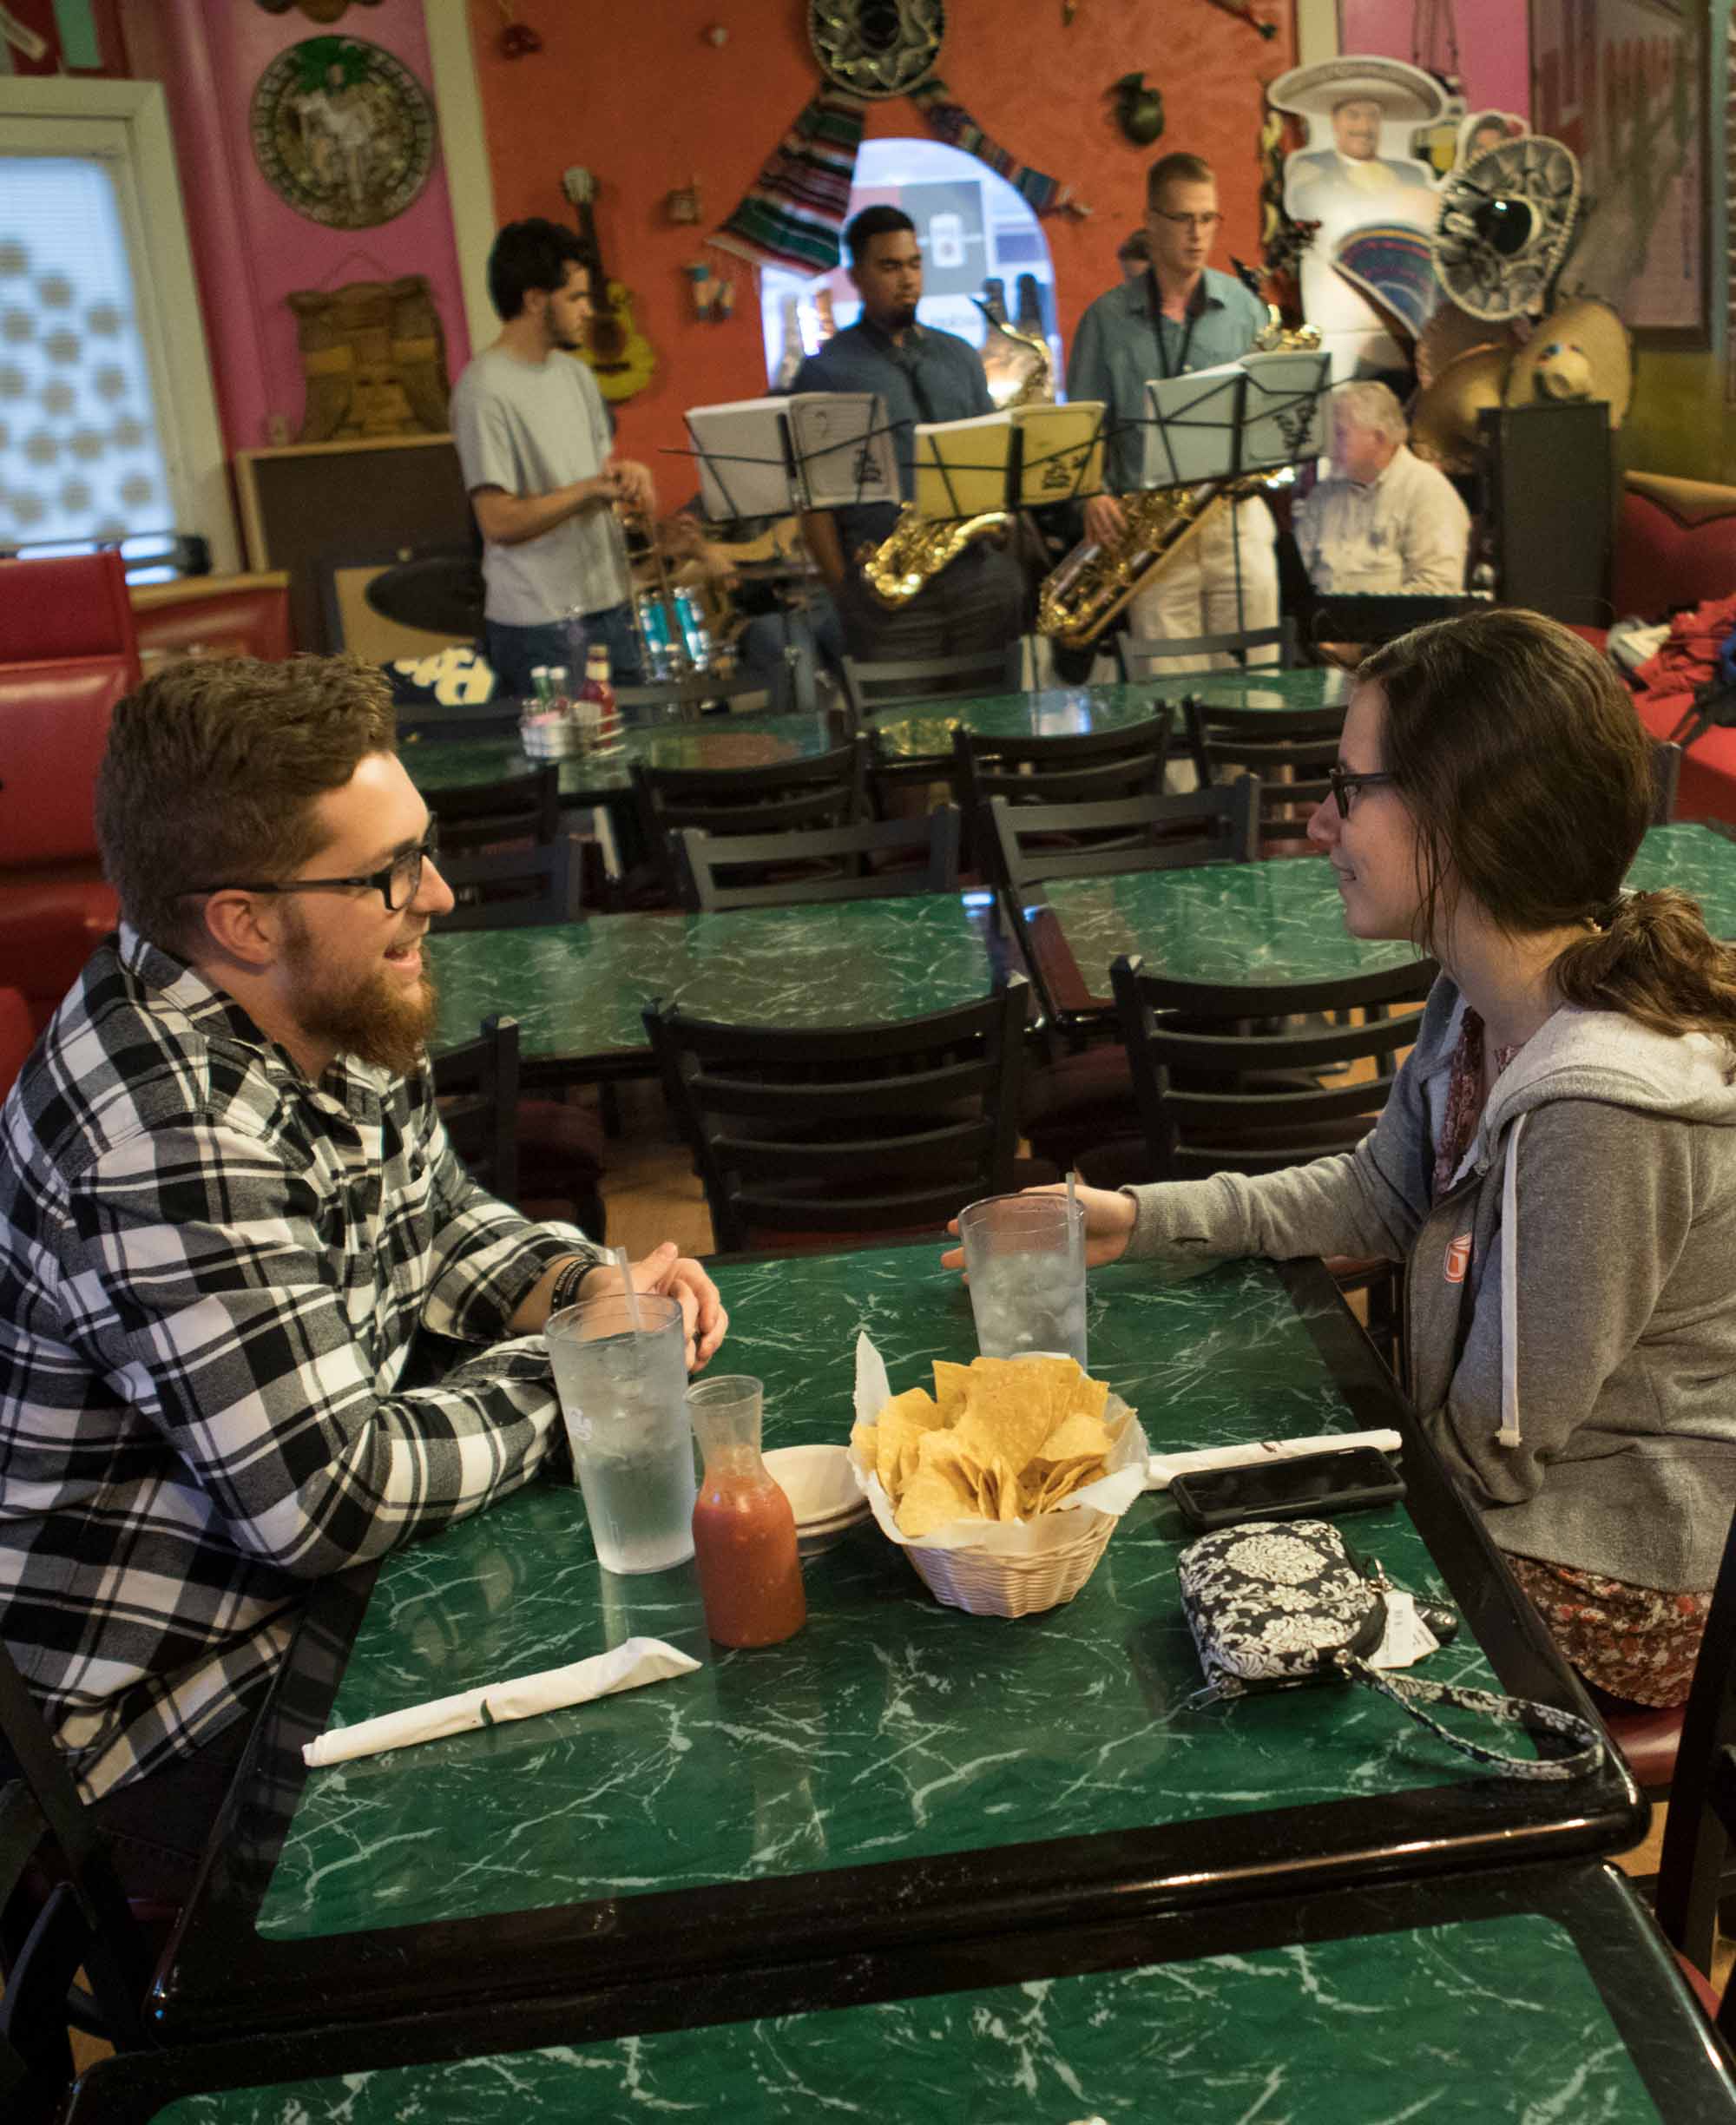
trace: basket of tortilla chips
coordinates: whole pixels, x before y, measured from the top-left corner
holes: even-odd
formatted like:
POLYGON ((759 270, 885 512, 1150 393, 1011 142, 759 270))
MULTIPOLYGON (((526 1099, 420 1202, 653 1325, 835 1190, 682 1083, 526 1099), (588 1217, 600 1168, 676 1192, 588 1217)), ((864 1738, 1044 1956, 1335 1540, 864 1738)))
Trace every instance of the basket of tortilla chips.
POLYGON ((1120 1517, 1144 1486, 1148 1447, 1134 1411, 1068 1358, 1039 1354, 1011 1359, 976 1359, 969 1366, 936 1360, 933 1393, 920 1385, 893 1397, 878 1352, 865 1335, 858 1339, 857 1424, 851 1439, 852 1465, 882 1532, 901 1549, 937 1600, 972 1613, 1016 1616, 1047 1609, 1074 1598, 1094 1570, 1120 1517))

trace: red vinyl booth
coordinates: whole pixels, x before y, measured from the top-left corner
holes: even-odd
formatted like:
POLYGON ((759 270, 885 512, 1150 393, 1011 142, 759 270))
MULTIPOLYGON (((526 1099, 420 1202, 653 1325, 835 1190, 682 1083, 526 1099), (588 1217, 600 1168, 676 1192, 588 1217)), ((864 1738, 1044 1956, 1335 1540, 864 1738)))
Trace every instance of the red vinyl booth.
POLYGON ((115 703, 140 682, 138 649, 120 555, 114 552, 50 559, 0 560, 0 984, 24 993, 34 1023, 42 1025, 75 980, 94 942, 115 925, 115 896, 102 878, 95 831, 94 785, 115 703))

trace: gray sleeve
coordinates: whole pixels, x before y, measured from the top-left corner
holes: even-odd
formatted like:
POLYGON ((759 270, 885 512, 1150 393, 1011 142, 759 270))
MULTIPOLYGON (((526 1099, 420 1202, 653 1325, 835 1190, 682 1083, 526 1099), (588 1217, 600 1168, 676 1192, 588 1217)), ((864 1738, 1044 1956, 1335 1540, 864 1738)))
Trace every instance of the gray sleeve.
POLYGON ((1589 1418, 1608 1378, 1643 1336, 1693 1225, 1694 1129, 1601 1101, 1562 1101, 1536 1110, 1526 1119, 1516 1151, 1516 1387, 1521 1444, 1510 1448, 1496 1443, 1503 1417, 1502 1251, 1516 1242, 1515 1234, 1501 1232, 1483 1268, 1470 1329, 1443 1407, 1423 1413, 1424 1427, 1452 1470, 1466 1477, 1479 1506, 1512 1505, 1535 1497, 1577 1427, 1589 1418))
POLYGON ((505 405, 498 396, 465 378, 452 395, 450 411, 453 435, 467 493, 483 488, 496 488, 516 497, 526 493, 524 470, 519 461, 505 405))

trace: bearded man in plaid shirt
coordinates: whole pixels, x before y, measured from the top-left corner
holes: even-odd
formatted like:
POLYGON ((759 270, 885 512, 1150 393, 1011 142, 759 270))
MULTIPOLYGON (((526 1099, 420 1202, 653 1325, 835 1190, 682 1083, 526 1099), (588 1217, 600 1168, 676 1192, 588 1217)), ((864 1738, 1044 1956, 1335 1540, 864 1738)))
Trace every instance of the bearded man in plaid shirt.
MULTIPOLYGON (((436 865, 430 813, 396 755, 393 710, 381 675, 343 659, 186 662, 153 678, 116 707, 97 789, 98 834, 123 913, 38 1043, 0 1118, 0 1627, 135 1894, 183 1892, 264 1688, 284 1654, 310 1582, 438 1530, 524 1484, 562 1432, 542 1329, 552 1303, 608 1288, 619 1274, 575 1227, 531 1224, 470 1181, 442 1128, 424 1048, 435 1011, 421 944, 453 898, 436 865), (435 1385, 405 1387, 404 1360, 418 1329, 470 1347, 435 1385)), ((682 1299, 694 1367, 715 1351, 727 1322, 711 1280, 669 1243, 635 1266, 635 1283, 682 1299)))

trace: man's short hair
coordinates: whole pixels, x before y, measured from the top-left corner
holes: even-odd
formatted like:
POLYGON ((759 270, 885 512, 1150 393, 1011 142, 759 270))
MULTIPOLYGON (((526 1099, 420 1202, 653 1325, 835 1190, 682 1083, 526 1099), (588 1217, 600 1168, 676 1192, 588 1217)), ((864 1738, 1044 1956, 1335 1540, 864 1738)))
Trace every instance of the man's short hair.
POLYGON ((1409 425, 1400 401, 1388 385, 1373 380, 1353 380, 1338 385, 1332 393, 1332 405, 1335 413, 1341 413, 1356 427, 1378 434, 1396 444, 1404 444, 1408 441, 1409 425))
POLYGON ((1148 208, 1155 208, 1167 186, 1174 181, 1193 184, 1215 182, 1214 174, 1209 163, 1196 155, 1179 151, 1165 155, 1149 168, 1147 182, 1147 203, 1148 208))
POLYGON ((487 274, 490 300, 503 322, 521 315, 527 294, 534 289, 553 293, 564 285, 570 263, 590 267, 590 256, 575 232, 539 216, 506 225, 497 234, 488 258, 487 274))
POLYGON ((845 230, 845 242, 852 267, 861 267, 872 239, 880 235, 904 232, 916 233, 916 225, 907 213, 889 205, 883 204, 868 207, 853 217, 845 230))
POLYGON ((247 658, 182 661, 155 674, 115 706, 95 787, 96 828, 106 876, 117 891, 125 918, 150 942, 191 957, 203 933, 194 888, 285 879, 319 852, 324 837, 313 810, 319 798, 345 785, 367 754, 396 751, 395 720, 389 685, 381 671, 354 658, 301 656, 274 663, 247 658))

